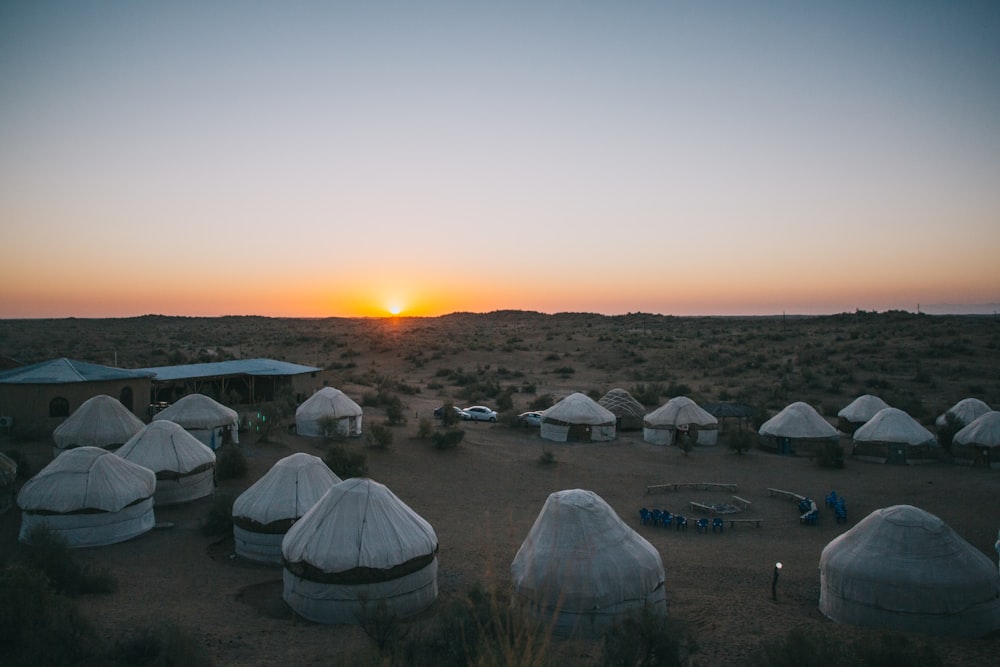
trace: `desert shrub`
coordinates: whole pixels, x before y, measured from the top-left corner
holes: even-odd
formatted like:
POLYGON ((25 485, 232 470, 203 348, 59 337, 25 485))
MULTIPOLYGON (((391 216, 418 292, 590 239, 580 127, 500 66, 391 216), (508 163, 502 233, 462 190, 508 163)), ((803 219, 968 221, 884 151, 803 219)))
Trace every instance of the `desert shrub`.
POLYGON ((758 667, 892 667, 903 665, 910 667, 938 667, 944 663, 931 646, 923 642, 915 643, 906 637, 895 633, 884 634, 877 639, 861 639, 850 644, 846 644, 822 632, 811 632, 800 627, 791 630, 783 640, 768 642, 753 656, 749 664, 758 667))
POLYGON ((210 536, 225 535, 231 533, 233 524, 232 511, 235 500, 234 496, 227 494, 218 494, 212 497, 212 502, 207 513, 200 526, 201 535, 210 536))
POLYGON ((392 443, 393 439, 393 431, 387 426, 382 424, 374 423, 369 426, 366 433, 366 442, 369 447, 380 449, 388 449, 392 443))
POLYGON ((29 532, 28 539, 31 546, 25 550, 23 560, 26 565, 44 573, 56 593, 75 595, 99 593, 113 593, 117 587, 117 582, 109 570, 82 566, 73 555, 65 538, 41 526, 37 526, 29 532))
POLYGON ((342 446, 336 445, 330 448, 323 457, 323 462, 341 479, 366 476, 368 470, 367 465, 367 456, 362 452, 351 452, 342 446))
POLYGON ((127 665, 139 665, 153 667, 207 667, 213 664, 210 657, 197 639, 188 631, 172 623, 152 627, 142 627, 119 639, 115 644, 113 651, 113 661, 127 665))
POLYGON ((865 667, 894 667, 902 665, 909 667, 938 667, 944 663, 932 646, 922 641, 916 642, 912 641, 905 635, 894 633, 885 633, 876 638, 861 639, 853 645, 853 652, 856 659, 855 664, 865 667))
POLYGON ((556 461, 554 454, 551 450, 546 449, 542 451, 538 458, 539 464, 546 466, 554 464, 556 461))
POLYGON ((949 411, 945 413, 945 424, 938 428, 938 440, 940 444, 945 450, 950 452, 954 437, 965 425, 964 421, 953 413, 949 411))
POLYGON ((454 404, 447 400, 440 409, 441 421, 442 426, 447 427, 451 427, 458 423, 460 417, 456 414, 454 404))
POLYGON ((420 439, 429 439, 433 432, 433 424, 430 419, 424 417, 419 420, 416 437, 420 439))
POLYGON ((726 446, 733 450, 740 455, 751 449, 756 439, 751 431, 740 429, 728 431, 725 436, 725 440, 726 446))
POLYGON ((465 433, 462 429, 451 429, 446 431, 436 431, 432 436, 432 440, 434 447, 440 450, 446 450, 456 448, 464 437, 465 433))
POLYGON ((496 398, 496 410, 501 413, 511 411, 513 408, 513 403, 512 394, 515 389, 508 388, 500 393, 496 398))
POLYGON ((395 395, 393 395, 386 400, 386 409, 387 423, 390 425, 400 425, 406 423, 406 418, 404 412, 404 406, 400 398, 395 395))
POLYGON ((669 622, 664 615, 657 614, 646 608, 642 608, 639 612, 630 615, 618 623, 614 624, 605 634, 601 660, 601 664, 609 667, 623 665, 638 667, 678 667, 685 663, 682 653, 683 633, 681 626, 673 622, 669 622))
POLYGON ((829 468, 835 468, 839 469, 844 467, 844 452, 843 448, 839 443, 833 442, 825 442, 819 450, 817 458, 817 462, 820 467, 829 468))
POLYGON ((19 479, 29 479, 32 475, 32 471, 30 463, 25 455, 19 449, 9 449, 4 452, 9 458, 15 462, 17 466, 16 475, 19 479))
POLYGON ((641 383, 636 384, 629 388, 629 394, 638 401, 643 404, 649 406, 658 405, 660 402, 660 396, 666 391, 661 383, 641 383))
POLYGON ((246 476, 248 468, 246 459, 239 447, 231 443, 221 447, 217 455, 216 468, 216 476, 218 480, 241 479, 246 476))
POLYGON ((567 378, 575 373, 575 368, 568 366, 562 366, 562 367, 555 368, 553 372, 557 374, 564 379, 567 378))
POLYGON ((547 393, 535 397, 529 404, 529 410, 536 411, 544 410, 554 405, 555 401, 552 394, 547 393))
POLYGON ((346 435, 339 427, 340 419, 330 415, 326 415, 319 418, 318 422, 323 438, 330 441, 341 441, 345 439, 346 435))

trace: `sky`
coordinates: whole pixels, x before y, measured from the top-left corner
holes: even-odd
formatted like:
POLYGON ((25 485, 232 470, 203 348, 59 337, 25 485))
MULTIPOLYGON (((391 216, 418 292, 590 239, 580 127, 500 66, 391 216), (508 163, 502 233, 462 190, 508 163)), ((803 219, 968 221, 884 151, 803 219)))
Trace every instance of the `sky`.
POLYGON ((1000 286, 1000 2, 895 1, 779 2, 562 1, 510 2, 24 1, 0 0, 0 318, 251 315, 307 317, 417 315, 509 309, 689 315, 810 314, 917 308, 997 309, 1000 286))

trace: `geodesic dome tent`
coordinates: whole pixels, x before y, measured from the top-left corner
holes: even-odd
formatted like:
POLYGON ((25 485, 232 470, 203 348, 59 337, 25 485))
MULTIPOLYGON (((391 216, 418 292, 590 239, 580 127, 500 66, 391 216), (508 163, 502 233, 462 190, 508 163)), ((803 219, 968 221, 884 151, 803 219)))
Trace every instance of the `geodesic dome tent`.
POLYGON ((916 633, 971 638, 981 637, 1000 629, 1000 581, 994 563, 933 514, 909 505, 897 505, 874 511, 849 530, 829 542, 822 552, 820 560, 820 611, 835 622, 916 633))
POLYGON ((116 453, 123 458, 153 471, 156 476, 156 487, 154 498, 157 507, 192 501, 212 494, 215 488, 215 474, 216 456, 214 452, 177 424, 166 420, 158 420, 147 425, 120 448, 116 453))
POLYGON ((758 431, 761 438, 761 447, 783 454, 794 454, 800 452, 818 452, 826 443, 839 443, 839 432, 811 406, 803 402, 793 402, 773 417, 762 424, 758 431))
POLYGON ((282 541, 289 528, 314 506, 333 485, 342 482, 319 457, 300 452, 283 458, 276 462, 270 470, 237 498, 232 509, 235 550, 239 556, 255 561, 277 565, 283 564, 281 548, 282 541))
POLYGON ((431 525, 383 485, 369 479, 352 478, 333 486, 287 533, 281 546, 285 564, 283 598, 299 615, 315 622, 331 624, 356 624, 375 616, 406 617, 419 613, 437 599, 437 537, 431 525))
POLYGON ((336 435, 357 437, 361 435, 363 412, 361 407, 343 392, 332 387, 324 387, 316 392, 298 407, 295 414, 296 431, 298 435, 310 437, 327 437, 336 435))
POLYGON ((653 444, 668 445, 674 444, 678 435, 684 433, 695 439, 696 444, 707 445, 715 445, 718 441, 718 419, 700 407, 691 399, 685 396, 679 396, 670 399, 663 405, 646 415, 643 420, 643 439, 653 444))
POLYGON ((646 411, 645 407, 626 390, 619 388, 614 388, 607 392, 603 397, 598 400, 598 404, 606 408, 616 416, 618 430, 636 430, 642 428, 642 419, 646 411))
POLYGON ((975 398, 966 398, 959 401, 953 406, 936 418, 935 425, 939 428, 944 427, 947 423, 947 417, 950 413, 961 421, 963 426, 966 426, 980 416, 992 410, 991 407, 982 400, 975 398))
POLYGON ((229 431, 232 442, 239 443, 238 434, 239 418, 236 411, 221 404, 210 397, 202 394, 189 394, 179 399, 174 403, 153 416, 154 421, 167 420, 178 424, 201 442, 214 450, 223 444, 225 430, 229 431))
POLYGON ((154 527, 153 498, 157 479, 152 471, 101 448, 87 446, 71 449, 57 457, 22 487, 17 497, 17 504, 23 512, 19 540, 28 544, 35 527, 44 528, 64 538, 70 547, 102 546, 130 539, 154 527))
POLYGON ((520 606, 560 637, 575 634, 594 636, 633 612, 646 608, 658 614, 666 615, 665 573, 659 552, 647 541, 626 524, 602 498, 592 491, 573 489, 553 493, 549 496, 511 564, 514 603, 520 606))
POLYGON ((956 433, 953 438, 951 451, 956 463, 970 465, 994 468, 1000 468, 1000 411, 991 411, 981 415, 956 433))
POLYGON ((851 435, 861 426, 881 410, 890 406, 882 399, 874 395, 866 394, 858 397, 838 412, 838 429, 846 434, 851 435))
POLYGON ((86 446, 113 449, 121 446, 144 427, 144 423, 139 419, 118 400, 106 395, 96 395, 85 401, 61 424, 52 432, 56 447, 54 452, 57 456, 68 449, 86 446))
POLYGON ((940 448, 935 435, 922 426, 907 413, 897 408, 888 407, 881 410, 855 431, 853 436, 854 448, 853 456, 863 460, 901 464, 911 464, 937 461, 940 448))
POLYGON ((541 413, 540 437, 559 442, 574 441, 578 442, 601 441, 609 441, 615 439, 617 418, 612 412, 584 394, 577 392, 567 396, 541 413))

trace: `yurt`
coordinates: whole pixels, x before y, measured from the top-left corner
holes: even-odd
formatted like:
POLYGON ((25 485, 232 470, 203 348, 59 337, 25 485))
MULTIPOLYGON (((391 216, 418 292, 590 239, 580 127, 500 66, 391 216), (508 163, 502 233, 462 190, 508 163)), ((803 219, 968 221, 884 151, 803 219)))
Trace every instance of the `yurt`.
POLYGON ((55 456, 71 448, 86 446, 114 449, 122 445, 143 428, 144 423, 116 399, 106 395, 96 395, 85 401, 61 424, 52 432, 55 443, 55 456))
POLYGON ((956 463, 996 469, 1000 469, 1000 411, 990 411, 978 417, 954 435, 952 443, 951 452, 956 463))
POLYGON ((900 409, 889 407, 881 410, 854 432, 853 439, 854 444, 853 457, 863 460, 896 464, 911 464, 933 462, 937 461, 940 448, 935 435, 922 426, 908 414, 900 409))
POLYGON ((849 530, 832 540, 822 551, 820 561, 820 611, 835 622, 911 633, 970 638, 982 637, 1000 629, 1000 580, 992 560, 970 544, 936 516, 910 505, 898 505, 874 511, 849 530))
POLYGON ((14 504, 14 494, 17 476, 17 463, 13 459, 0 452, 0 514, 7 512, 14 504))
POLYGON ((22 487, 16 499, 22 514, 19 541, 29 543, 33 529, 40 526, 64 538, 70 547, 102 546, 128 540, 154 527, 153 498, 157 479, 152 471, 101 448, 85 446, 69 450, 57 457, 22 487))
POLYGON ((676 444, 679 437, 690 437, 699 445, 715 445, 718 441, 718 419, 699 406, 691 399, 685 396, 677 396, 669 400, 664 404, 643 417, 643 437, 645 441, 653 444, 664 445, 676 444))
POLYGON ((959 401, 948 410, 937 417, 935 424, 939 429, 947 424, 947 415, 952 414, 960 420, 964 427, 980 416, 992 410, 991 407, 982 400, 975 398, 966 398, 959 401))
POLYGON ((165 420, 177 423, 204 444, 215 450, 225 443, 225 432, 228 431, 231 442, 238 443, 238 431, 239 419, 236 411, 223 405, 203 394, 190 394, 181 398, 171 405, 154 415, 153 421, 165 420))
POLYGON ((416 614, 432 604, 437 596, 437 537, 431 525, 383 485, 365 478, 351 478, 333 486, 287 533, 281 546, 285 562, 283 599, 300 615, 315 622, 330 624, 356 624, 374 615, 402 618, 416 614))
POLYGON ((362 435, 363 409, 343 392, 332 387, 324 387, 316 392, 298 407, 295 415, 296 431, 298 435, 312 437, 330 437, 335 435, 355 437, 362 435))
POLYGON ((164 506, 189 502, 212 494, 215 488, 215 474, 216 456, 214 452, 177 424, 166 420, 159 420, 150 423, 115 452, 123 458, 153 471, 156 476, 155 505, 164 506))
POLYGON ((551 493, 511 564, 513 602, 542 623, 557 636, 579 635, 594 636, 631 613, 645 608, 666 615, 665 573, 659 551, 626 524, 600 496, 589 490, 572 489, 551 493))
POLYGON ((871 419, 876 413, 885 408, 890 407, 884 400, 877 396, 866 394, 858 397, 838 412, 838 430, 850 436, 862 425, 871 419))
POLYGON ((626 390, 619 388, 614 388, 607 392, 603 397, 598 400, 598 404, 604 407, 614 414, 617 420, 616 428, 620 430, 637 430, 641 428, 643 417, 646 411, 645 406, 636 399, 626 390))
POLYGON ((319 457, 300 452, 280 459, 267 472, 236 499, 232 511, 235 549, 238 556, 259 562, 282 565, 281 543, 288 529, 297 521, 334 485, 341 481, 319 457))
POLYGON ((811 406, 803 402, 796 402, 787 406, 773 417, 760 426, 758 433, 761 437, 760 447, 783 454, 817 453, 826 443, 839 443, 839 432, 811 406))
POLYGON ((569 395, 541 413, 540 436, 546 439, 561 442, 609 441, 615 439, 617 416, 584 394, 578 392, 569 395))

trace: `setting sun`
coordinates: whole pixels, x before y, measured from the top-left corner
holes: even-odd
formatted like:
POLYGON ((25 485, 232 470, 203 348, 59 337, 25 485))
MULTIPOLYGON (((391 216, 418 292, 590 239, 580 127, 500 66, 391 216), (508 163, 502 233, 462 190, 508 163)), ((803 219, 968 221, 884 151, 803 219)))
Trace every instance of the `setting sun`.
POLYGON ((398 316, 402 312, 402 308, 397 305, 391 305, 388 309, 389 313, 393 316, 398 316))

